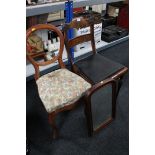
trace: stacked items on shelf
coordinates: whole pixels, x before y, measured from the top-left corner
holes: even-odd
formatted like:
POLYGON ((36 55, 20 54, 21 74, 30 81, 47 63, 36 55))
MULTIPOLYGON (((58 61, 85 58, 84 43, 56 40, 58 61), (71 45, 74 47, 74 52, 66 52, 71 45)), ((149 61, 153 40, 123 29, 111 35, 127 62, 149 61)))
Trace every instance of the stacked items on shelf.
MULTIPOLYGON (((55 0, 51 1, 47 1, 51 3, 51 2, 54 4, 52 4, 33 6, 28 6, 26 11, 30 13, 27 14, 27 28, 28 28, 34 25, 39 24, 47 23, 52 24, 62 29, 63 25, 65 22, 64 17, 65 19, 65 8, 62 3, 53 3, 56 2, 64 2, 67 0, 55 0), (46 6, 48 6, 48 10, 42 10, 43 7, 47 8, 46 6), (36 12, 34 13, 35 10, 37 9, 37 14, 36 12)), ((78 7, 80 3, 80 7, 81 8, 74 8, 74 17, 77 18, 81 16, 88 18, 92 16, 92 15, 100 20, 100 23, 96 23, 94 26, 94 35, 96 47, 96 49, 108 47, 109 46, 108 42, 102 41, 101 38, 102 31, 102 27, 104 27, 105 22, 101 22, 103 21, 103 16, 101 15, 104 10, 106 10, 106 4, 97 5, 93 5, 92 7, 85 6, 85 4, 83 4, 84 0, 83 0, 81 6, 80 2, 78 3, 78 7)), ((42 31, 37 33, 38 37, 40 37, 42 40, 43 49, 46 54, 46 59, 50 59, 52 56, 57 54, 57 48, 59 44, 59 41, 57 37, 54 37, 55 39, 49 39, 48 35, 50 33, 46 31, 42 31)), ((76 58, 83 55, 83 56, 88 53, 92 50, 90 44, 89 46, 90 43, 85 44, 81 45, 80 45, 74 49, 75 53, 74 57, 76 58), (80 52, 75 52, 78 51, 80 52)), ((89 28, 84 29, 76 31, 74 34, 75 36, 85 34, 90 32, 89 28)), ((34 71, 31 66, 32 65, 27 65, 27 77, 33 75, 34 71)), ((67 55, 66 50, 64 47, 63 57, 63 61, 66 62, 67 60, 67 55)), ((58 64, 57 63, 53 64, 47 68, 45 67, 40 67, 41 71, 42 71, 58 64)), ((111 21, 116 24, 116 17, 113 17, 111 21)), ((77 1, 75 0, 76 1, 72 0, 75 2, 73 6, 77 6, 77 1)), ((53 38, 53 33, 51 37, 52 38, 53 38)), ((32 1, 30 2, 34 1, 36 0, 30 0, 32 1)), ((42 2, 38 0, 37 2, 42 2)), ((107 18, 107 23, 109 22, 107 18)), ((40 4, 42 3, 37 3, 40 4)))
MULTIPOLYGON (((95 19, 92 21, 94 21, 94 33, 95 43, 97 47, 97 44, 101 43, 101 35, 102 29, 101 14, 93 11, 83 11, 85 12, 78 13, 74 13, 74 17, 77 18, 81 17, 85 18, 89 20, 92 20, 91 18, 95 19)), ((90 27, 85 27, 87 28, 82 28, 78 30, 74 30, 74 36, 78 36, 88 34, 90 33, 90 27)), ((85 42, 87 43, 78 44, 80 45, 75 46, 75 52, 78 51, 82 50, 80 49, 85 49, 89 47, 91 47, 90 42, 85 42)))
MULTIPOLYGON (((39 30, 41 31, 37 31, 31 35, 28 39, 28 43, 31 45, 32 49, 32 54, 35 60, 39 62, 50 60, 55 56, 57 56, 60 45, 60 40, 56 33, 52 31, 46 30, 39 30), (33 48, 36 49, 34 51, 33 53, 33 48)), ((34 74, 34 70, 31 64, 27 62, 27 69, 26 76, 28 77, 34 74)), ((54 66, 58 64, 58 62, 56 62, 51 65, 47 66, 41 66, 40 69, 42 71, 54 66)), ((67 54, 65 49, 64 48, 63 57, 63 61, 67 61, 67 54)))
POLYGON ((105 27, 102 32, 102 40, 106 41, 107 42, 111 42, 119 39, 128 35, 128 31, 125 29, 115 25, 112 25, 105 27))
MULTIPOLYGON (((64 18, 64 10, 60 10, 62 11, 57 11, 50 13, 46 13, 33 16, 28 16, 27 18, 26 25, 27 23, 27 28, 28 28, 37 24, 49 23, 56 20, 63 20, 64 18)), ((52 3, 66 1, 64 0, 28 0, 26 1, 30 1, 26 3, 28 4, 32 4, 30 5, 34 4, 36 5, 48 3, 52 3)))
POLYGON ((33 55, 37 57, 38 55, 42 56, 47 60, 51 60, 56 54, 57 56, 58 50, 58 48, 60 43, 59 38, 54 32, 50 31, 49 31, 43 30, 45 31, 39 31, 35 33, 32 34, 28 39, 28 43, 31 45, 32 49, 32 50, 33 55), (34 51, 36 52, 33 53, 33 51, 34 51), (48 33, 48 38, 47 36, 48 33), (45 35, 42 35, 43 34, 45 35))
POLYGON ((42 15, 31 16, 26 18, 26 27, 27 29, 32 26, 39 24, 47 23, 48 14, 40 14, 42 15))
MULTIPOLYGON (((27 17, 26 19, 27 19, 26 23, 27 25, 27 29, 32 26, 36 25, 37 24, 41 24, 50 23, 54 21, 59 21, 60 24, 57 25, 60 25, 64 23, 64 10, 63 10, 61 11, 60 11, 49 13, 39 15, 27 17)), ((57 26, 56 24, 55 26, 57 26)))
MULTIPOLYGON (((56 33, 52 31, 46 30, 39 30, 41 31, 37 31, 30 36, 28 40, 29 44, 35 49, 35 52, 39 53, 43 53, 43 54, 47 60, 53 59, 51 58, 55 56, 59 53, 58 52, 60 44, 60 40, 56 33)), ((65 54, 64 59, 66 59, 66 55, 65 54)))
POLYGON ((128 30, 129 24, 128 19, 129 21, 128 10, 128 4, 124 4, 124 2, 117 2, 115 3, 111 3, 107 5, 107 8, 106 15, 102 17, 103 25, 102 36, 102 40, 108 42, 108 43, 119 39, 128 35, 128 30))
POLYGON ((37 5, 50 3, 61 2, 66 1, 64 0, 26 0, 26 5, 37 5))
MULTIPOLYGON (((37 31, 36 34, 35 33, 38 42, 43 49, 39 49, 43 51, 38 52, 41 56, 36 58, 38 62, 39 61, 43 61, 43 59, 49 60, 52 59, 53 56, 57 55, 59 46, 59 39, 55 33, 51 31, 43 30, 41 31, 37 31)), ((32 26, 39 24, 48 23, 50 24, 52 21, 52 24, 56 26, 61 30, 62 28, 62 23, 64 23, 64 10, 60 10, 62 11, 58 11, 50 13, 41 14, 33 16, 28 16, 27 19, 26 23, 27 25, 27 29, 32 26)), ((26 75, 27 77, 30 76, 34 74, 34 70, 31 64, 30 65, 28 61, 27 63, 27 70, 26 75)), ((40 67, 41 72, 42 71, 54 66, 58 64, 56 61, 54 64, 44 67, 45 66, 40 67)), ((63 61, 67 61, 67 54, 65 49, 64 48, 63 57, 63 61)), ((58 2, 58 0, 49 1, 48 2, 58 2)), ((37 4, 41 4, 40 2, 39 0, 37 4)), ((63 0, 59 0, 59 2, 61 1, 63 0)), ((47 3, 47 1, 45 2, 47 3)))
POLYGON ((64 19, 64 10, 60 11, 54 12, 48 14, 47 22, 56 21, 56 20, 60 20, 64 19))
POLYGON ((116 25, 117 19, 116 21, 116 17, 110 16, 107 14, 103 16, 102 17, 102 28, 104 28, 111 25, 116 25))

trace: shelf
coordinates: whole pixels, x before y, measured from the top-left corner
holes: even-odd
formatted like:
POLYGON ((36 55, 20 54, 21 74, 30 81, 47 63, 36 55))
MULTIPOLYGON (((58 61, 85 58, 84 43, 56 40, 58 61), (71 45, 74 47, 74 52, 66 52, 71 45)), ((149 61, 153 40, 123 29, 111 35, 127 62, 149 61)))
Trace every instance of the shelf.
MULTIPOLYGON (((42 5, 28 6, 26 8, 26 17, 37 15, 48 13, 54 12, 62 10, 65 10, 65 2, 54 2, 56 3, 41 4, 42 5)), ((82 0, 76 1, 77 0, 73 1, 73 6, 74 8, 86 6, 89 6, 101 4, 110 3, 115 2, 122 1, 124 0, 82 0)))
MULTIPOLYGON (((96 46, 97 52, 99 52, 105 49, 120 43, 125 41, 129 39, 129 36, 125 36, 127 37, 124 37, 115 41, 114 41, 110 43, 109 43, 102 41, 96 46)), ((90 48, 92 47, 88 47, 88 48, 78 51, 80 52, 76 52, 74 53, 75 59, 75 61, 77 61, 86 57, 90 54, 91 54, 92 49, 90 48)), ((34 75, 34 69, 32 65, 30 64, 29 63, 26 67, 26 77, 30 77, 30 76, 34 75)), ((58 65, 57 61, 56 63, 54 63, 45 67, 40 67, 40 70, 41 72, 49 69, 54 67, 58 65)), ((66 49, 64 49, 63 58, 64 63, 67 63, 68 60, 67 57, 66 49)))
MULTIPOLYGON (((97 52, 99 52, 110 47, 120 43, 129 39, 129 36, 126 36, 122 38, 112 42, 108 43, 104 41, 101 41, 98 45, 97 43, 96 47, 97 52)), ((90 46, 87 48, 83 49, 78 52, 74 52, 75 60, 75 61, 79 61, 78 60, 85 57, 86 56, 87 57, 92 50, 91 46, 90 46)))
POLYGON ((26 17, 31 16, 43 14, 47 13, 54 12, 62 10, 66 9, 65 8, 65 2, 58 2, 54 3, 44 4, 39 5, 31 6, 26 7, 26 17))
MULTIPOLYGON (((56 3, 40 4, 42 5, 28 6, 26 8, 26 17, 38 15, 48 13, 54 12, 62 10, 65 10, 65 2, 54 2, 56 3)), ((73 0, 73 7, 76 8, 86 6, 90 6, 94 5, 110 3, 115 2, 124 1, 122 0, 77 0, 73 0)), ((120 39, 109 43, 103 41, 96 46, 97 52, 98 52, 105 49, 120 43, 126 40, 128 40, 129 37, 127 36, 125 37, 120 39)), ((75 58, 75 61, 77 61, 81 59, 82 58, 87 57, 90 53, 91 55, 91 50, 92 50, 90 46, 88 46, 88 48, 80 50, 79 52, 75 52, 74 54, 75 58)), ((34 69, 32 65, 31 64, 27 64, 26 69, 26 77, 32 77, 34 74, 34 69)), ((47 71, 47 70, 55 68, 58 64, 57 61, 56 63, 49 65, 45 67, 40 67, 40 71, 43 72, 47 71)), ((64 50, 63 57, 64 64, 65 62, 66 64, 68 60, 67 57, 66 50, 64 50)), ((51 22, 54 25, 61 25, 62 22, 64 22, 64 20, 57 21, 51 22)))
POLYGON ((129 36, 125 36, 125 37, 119 39, 109 43, 106 42, 103 43, 105 44, 106 43, 106 45, 101 46, 97 48, 97 52, 99 52, 103 50, 116 45, 122 42, 129 40, 129 36))
MULTIPOLYGON (((26 65, 26 77, 28 77, 34 75, 34 71, 35 72, 33 65, 32 67, 32 63, 31 65, 30 63, 26 65)), ((58 65, 58 62, 56 62, 50 65, 45 66, 41 66, 39 67, 41 72, 57 65, 58 65)), ((63 56, 63 62, 67 62, 68 61, 67 56, 66 49, 64 49, 63 56)))
MULTIPOLYGON (((57 20, 48 22, 48 24, 51 24, 58 27, 59 26, 63 25, 65 23, 65 19, 60 19, 62 20, 57 20)), ((62 28, 61 27, 61 29, 62 29, 62 28)))
POLYGON ((74 1, 73 6, 74 8, 86 6, 90 6, 94 5, 103 4, 115 2, 124 1, 122 0, 80 0, 78 1, 74 1))

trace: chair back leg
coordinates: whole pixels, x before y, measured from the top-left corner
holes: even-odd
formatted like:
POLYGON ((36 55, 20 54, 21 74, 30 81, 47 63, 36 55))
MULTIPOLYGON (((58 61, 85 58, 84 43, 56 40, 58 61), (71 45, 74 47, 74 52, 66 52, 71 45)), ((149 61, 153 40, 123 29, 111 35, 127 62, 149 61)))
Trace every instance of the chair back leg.
POLYGON ((53 139, 55 139, 59 137, 59 132, 57 127, 56 124, 55 117, 56 119, 56 114, 52 113, 50 114, 49 115, 49 123, 51 124, 52 128, 52 135, 53 139))

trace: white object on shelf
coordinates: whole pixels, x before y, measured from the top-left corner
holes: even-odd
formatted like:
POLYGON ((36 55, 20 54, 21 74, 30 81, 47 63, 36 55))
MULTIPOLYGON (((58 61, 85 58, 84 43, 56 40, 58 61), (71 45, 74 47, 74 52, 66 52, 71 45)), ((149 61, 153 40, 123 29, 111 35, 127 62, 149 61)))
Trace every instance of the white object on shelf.
POLYGON ((35 33, 40 37, 41 37, 43 42, 48 40, 48 36, 47 33, 48 35, 48 30, 44 29, 46 30, 36 31, 35 33))
MULTIPOLYGON (((33 65, 32 64, 28 64, 27 66, 26 64, 26 77, 28 77, 34 75, 35 71, 33 65)), ((56 62, 46 66, 41 66, 39 67, 40 71, 43 71, 50 68, 55 66, 59 64, 58 63, 56 60, 56 62)), ((68 60, 67 55, 66 49, 64 48, 64 49, 62 58, 64 63, 65 62, 68 60)), ((57 42, 58 45, 57 46, 61 43, 59 43, 57 42)))
POLYGON ((47 60, 51 60, 53 58, 48 54, 46 54, 46 58, 47 60))
POLYGON ((56 45, 54 44, 50 44, 52 43, 48 44, 48 52, 54 51, 58 49, 56 45))
POLYGON ((46 50, 48 49, 47 42, 45 41, 43 41, 45 51, 46 50))
MULTIPOLYGON (((126 36, 124 37, 109 43, 101 40, 101 42, 96 45, 96 49, 98 49, 108 46, 116 44, 119 42, 122 42, 120 41, 126 39, 130 36, 126 36)), ((92 52, 92 48, 88 42, 87 43, 86 48, 82 49, 77 52, 74 53, 74 57, 76 58, 82 55, 86 54, 90 52, 92 52)))
POLYGON ((56 20, 60 20, 64 19, 64 10, 60 11, 58 11, 50 13, 49 14, 47 20, 47 22, 55 21, 56 20))
MULTIPOLYGON (((108 43, 106 42, 101 40, 101 41, 98 45, 97 43, 96 49, 98 49, 108 46, 115 44, 117 44, 119 42, 123 41, 125 39, 129 38, 129 36, 125 36, 127 37, 124 37, 110 43, 108 43)), ((92 50, 91 46, 87 45, 87 48, 83 49, 78 52, 76 52, 74 53, 74 57, 76 58, 80 56, 88 53, 92 51, 92 50)), ((26 77, 28 77, 34 75, 35 71, 33 66, 30 64, 29 63, 26 67, 26 77)), ((40 67, 40 71, 42 71, 48 69, 57 65, 58 65, 58 62, 56 62, 50 65, 46 66, 44 66, 40 67)), ((64 49, 63 55, 62 59, 63 57, 63 62, 66 62, 68 60, 67 57, 67 53, 65 47, 64 49)))
POLYGON ((53 38, 52 40, 55 45, 56 42, 56 38, 53 38))
MULTIPOLYGON (((90 44, 89 43, 88 41, 86 44, 85 42, 85 48, 82 49, 74 53, 74 57, 76 58, 82 55, 86 54, 90 52, 92 52, 92 48, 90 44)), ((100 43, 99 42, 96 46, 96 49, 98 49, 107 45, 108 45, 108 43, 104 41, 101 40, 100 43)))
MULTIPOLYGON (((94 24, 94 35, 95 43, 96 47, 98 43, 99 44, 101 41, 101 37, 102 27, 102 23, 98 23, 100 24, 94 24)), ((75 37, 87 34, 91 33, 90 32, 90 27, 85 27, 87 28, 83 28, 78 30, 74 30, 74 35, 75 37)), ((76 53, 77 52, 80 50, 84 49, 85 48, 89 48, 87 47, 91 46, 91 42, 89 42, 91 41, 87 42, 77 45, 74 47, 76 53)))
POLYGON ((102 4, 98 5, 93 5, 92 7, 92 11, 99 12, 97 13, 102 13, 102 10, 106 10, 106 4, 102 4))

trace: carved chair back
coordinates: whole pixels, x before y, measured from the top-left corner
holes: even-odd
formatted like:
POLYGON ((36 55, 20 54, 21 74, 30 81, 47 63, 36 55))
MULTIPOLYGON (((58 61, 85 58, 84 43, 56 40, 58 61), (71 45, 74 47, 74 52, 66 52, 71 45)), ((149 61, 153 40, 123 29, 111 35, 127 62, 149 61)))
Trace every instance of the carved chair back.
POLYGON ((61 68, 65 68, 65 66, 62 60, 62 56, 64 47, 64 38, 62 33, 59 29, 52 25, 46 24, 39 24, 34 26, 33 26, 29 28, 26 32, 26 55, 27 59, 31 62, 35 69, 35 80, 37 80, 40 76, 40 72, 39 68, 40 66, 44 66, 49 65, 55 62, 55 61, 59 61, 58 62, 61 68), (36 58, 41 57, 45 58, 46 53, 44 52, 46 51, 36 52, 34 47, 33 47, 29 44, 28 39, 34 32, 38 31, 39 30, 50 30, 56 33, 57 33, 58 36, 60 40, 60 45, 58 53, 55 57, 54 55, 51 60, 47 60, 43 59, 45 60, 41 62, 36 61, 36 58))
POLYGON ((75 46, 82 43, 86 42, 91 41, 92 51, 94 55, 96 52, 96 50, 94 38, 94 21, 92 19, 88 19, 81 17, 80 18, 76 18, 72 21, 69 23, 65 24, 64 28, 63 28, 65 40, 65 44, 69 59, 71 60, 71 63, 73 63, 72 57, 71 57, 70 53, 70 49, 75 46), (79 30, 77 29, 87 28, 85 27, 90 27, 90 33, 75 37, 72 39, 68 39, 67 34, 69 29, 74 29, 79 30))

